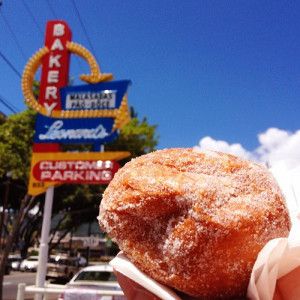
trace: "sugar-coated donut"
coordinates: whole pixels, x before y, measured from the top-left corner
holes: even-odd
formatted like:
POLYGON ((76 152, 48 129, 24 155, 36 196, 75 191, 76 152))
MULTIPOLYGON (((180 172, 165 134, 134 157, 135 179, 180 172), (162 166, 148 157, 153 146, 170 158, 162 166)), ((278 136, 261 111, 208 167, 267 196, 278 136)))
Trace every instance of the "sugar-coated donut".
POLYGON ((252 268, 259 252, 269 240, 279 237, 287 237, 291 226, 289 215, 283 194, 271 173, 265 168, 255 163, 228 154, 200 149, 182 148, 155 151, 132 160, 119 170, 105 191, 100 207, 99 224, 119 246, 131 261, 141 270, 157 281, 186 294, 202 299, 234 299, 245 296, 252 268))

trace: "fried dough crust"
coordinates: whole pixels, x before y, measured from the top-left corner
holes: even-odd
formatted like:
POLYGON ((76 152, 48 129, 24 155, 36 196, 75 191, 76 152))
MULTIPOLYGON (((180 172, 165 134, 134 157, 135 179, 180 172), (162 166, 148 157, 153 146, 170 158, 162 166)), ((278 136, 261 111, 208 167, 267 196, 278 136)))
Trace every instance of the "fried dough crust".
POLYGON ((200 149, 184 148, 175 148, 156 151, 139 157, 132 160, 119 170, 105 191, 100 207, 99 224, 134 264, 152 278, 159 282, 186 294, 203 299, 231 299, 245 296, 252 268, 259 252, 268 241, 275 238, 288 236, 291 224, 284 196, 273 176, 268 170, 257 164, 228 154, 200 149))

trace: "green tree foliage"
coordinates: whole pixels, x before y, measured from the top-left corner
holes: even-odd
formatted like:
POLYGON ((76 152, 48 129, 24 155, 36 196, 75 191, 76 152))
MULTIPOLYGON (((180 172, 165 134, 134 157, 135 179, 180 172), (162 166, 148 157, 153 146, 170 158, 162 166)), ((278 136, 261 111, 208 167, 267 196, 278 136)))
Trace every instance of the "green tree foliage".
MULTIPOLYGON (((23 184, 27 187, 28 183, 30 168, 32 150, 36 119, 36 111, 29 108, 20 113, 12 115, 6 118, 1 118, 0 127, 0 178, 5 176, 9 173, 13 180, 18 180, 18 184, 23 184)), ((33 93, 37 98, 39 91, 39 82, 34 79, 33 86, 33 93)))
POLYGON ((34 126, 37 113, 29 109, 18 114, 12 115, 7 118, 4 123, 0 125, 0 177, 4 177, 7 173, 11 174, 12 178, 24 181, 24 183, 28 183, 28 178, 30 167, 34 130, 34 126))
POLYGON ((158 138, 156 135, 156 130, 157 126, 149 126, 146 117, 141 121, 136 117, 135 117, 121 130, 119 138, 114 142, 105 146, 105 149, 112 151, 120 151, 121 148, 123 152, 124 151, 129 151, 131 154, 131 158, 136 157, 155 150, 155 148, 158 142, 158 138))

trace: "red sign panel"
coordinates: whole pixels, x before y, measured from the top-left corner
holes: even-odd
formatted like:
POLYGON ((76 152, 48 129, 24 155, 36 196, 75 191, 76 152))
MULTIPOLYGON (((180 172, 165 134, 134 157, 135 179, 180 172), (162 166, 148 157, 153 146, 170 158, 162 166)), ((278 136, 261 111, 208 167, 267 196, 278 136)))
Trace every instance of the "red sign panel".
POLYGON ((45 46, 49 49, 49 53, 43 57, 43 65, 42 69, 40 90, 39 97, 39 103, 46 108, 49 113, 53 110, 61 110, 61 105, 59 89, 60 87, 64 87, 68 85, 69 61, 69 52, 66 47, 67 42, 71 40, 71 31, 68 26, 64 21, 48 21, 47 23, 45 39, 45 46))
POLYGON ((43 160, 36 163, 33 168, 33 176, 35 180, 42 181, 50 182, 71 183, 79 183, 108 184, 112 179, 117 170, 121 167, 116 161, 105 160, 107 161, 99 160, 43 160))
MULTIPOLYGON (((63 21, 48 21, 46 27, 45 42, 45 46, 50 50, 42 59, 42 67, 40 87, 39 98, 39 104, 46 108, 47 114, 49 116, 52 110, 61 110, 61 98, 59 89, 68 85, 69 68, 70 54, 66 46, 68 41, 71 41, 72 33, 67 24, 63 21)), ((35 143, 33 147, 33 152, 50 152, 48 151, 58 152, 60 148, 59 144, 54 143, 42 144, 35 143)))

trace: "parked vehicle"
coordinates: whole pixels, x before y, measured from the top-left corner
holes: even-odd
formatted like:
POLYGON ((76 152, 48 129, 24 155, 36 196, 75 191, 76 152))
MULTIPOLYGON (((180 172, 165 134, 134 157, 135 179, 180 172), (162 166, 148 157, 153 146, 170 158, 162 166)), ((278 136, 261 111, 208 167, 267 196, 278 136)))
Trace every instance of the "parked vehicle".
POLYGON ((8 262, 7 264, 6 262, 4 274, 7 275, 9 275, 11 271, 11 266, 8 262))
POLYGON ((8 260, 8 261, 10 265, 12 270, 16 271, 20 270, 20 267, 21 263, 23 260, 20 255, 9 255, 8 260))
POLYGON ((47 264, 47 269, 46 278, 49 279, 58 279, 69 280, 79 271, 81 267, 80 262, 80 258, 78 257, 70 257, 69 255, 65 254, 61 254, 54 256, 50 256, 50 257, 47 264))
POLYGON ((25 272, 23 271, 31 272, 35 272, 37 271, 38 261, 38 256, 29 256, 29 257, 21 262, 20 267, 20 271, 25 272))
POLYGON ((74 299, 80 299, 81 294, 85 294, 90 293, 92 298, 90 299, 105 300, 127 300, 122 292, 115 275, 111 266, 107 264, 102 264, 98 265, 89 266, 84 268, 80 271, 66 284, 67 288, 64 292, 59 298, 59 300, 63 300, 67 298, 66 294, 67 295, 74 295, 74 299), (118 291, 121 295, 109 296, 100 296, 99 294, 96 299, 96 292, 100 290, 111 291, 118 291))
MULTIPOLYGON (((4 275, 9 275, 11 271, 11 265, 9 261, 8 260, 7 258, 5 265, 4 275)), ((0 257, 0 261, 2 258, 3 257, 0 257)))

